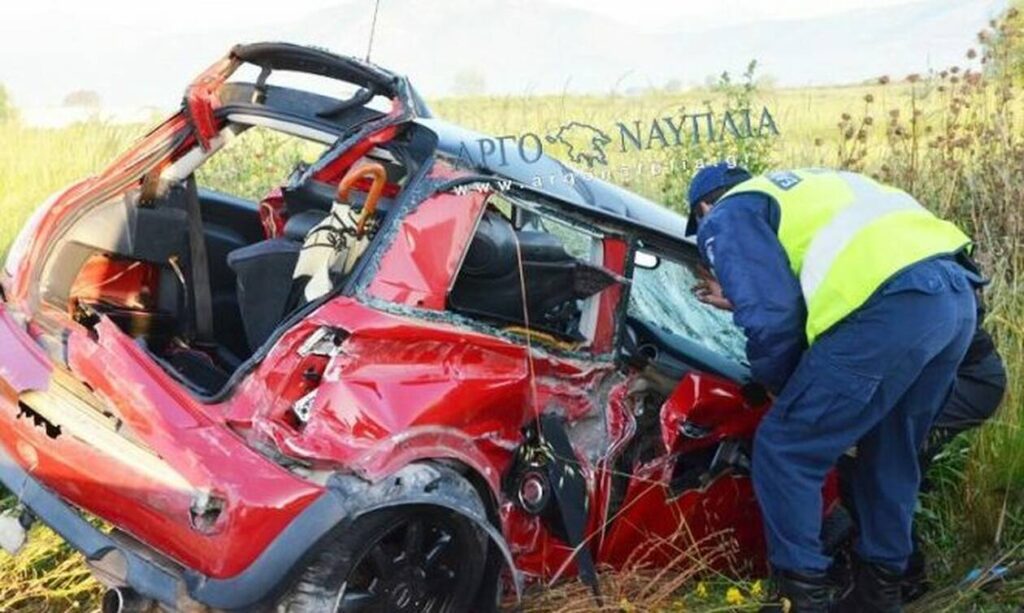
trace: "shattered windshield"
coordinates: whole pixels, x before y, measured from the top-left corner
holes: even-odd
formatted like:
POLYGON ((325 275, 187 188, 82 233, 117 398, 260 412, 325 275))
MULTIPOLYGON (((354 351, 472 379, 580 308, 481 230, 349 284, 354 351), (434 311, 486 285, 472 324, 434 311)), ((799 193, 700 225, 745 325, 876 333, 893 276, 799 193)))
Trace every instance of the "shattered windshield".
POLYGON ((657 265, 652 268, 635 267, 628 308, 628 315, 695 342, 734 362, 746 365, 745 337, 740 329, 732 322, 732 313, 712 307, 699 301, 690 289, 698 282, 694 263, 681 263, 660 257, 657 265))

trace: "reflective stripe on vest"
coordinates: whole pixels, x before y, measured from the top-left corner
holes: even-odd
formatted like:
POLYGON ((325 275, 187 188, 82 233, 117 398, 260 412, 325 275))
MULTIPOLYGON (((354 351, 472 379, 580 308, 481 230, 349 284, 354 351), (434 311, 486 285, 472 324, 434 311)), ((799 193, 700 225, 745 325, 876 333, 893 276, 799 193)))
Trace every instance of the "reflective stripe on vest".
POLYGON ((956 252, 968 244, 970 239, 951 223, 938 219, 902 190, 882 185, 860 174, 813 169, 778 172, 753 178, 734 187, 723 198, 743 192, 765 193, 779 204, 781 214, 778 235, 793 271, 799 278, 807 309, 807 337, 810 342, 860 306, 891 276, 908 265, 939 254, 956 252))
POLYGON ((808 301, 813 297, 836 258, 850 242, 865 226, 893 212, 913 210, 928 213, 925 209, 907 193, 897 190, 883 190, 862 175, 846 172, 838 172, 853 194, 853 202, 834 215, 831 220, 814 235, 804 255, 800 278, 802 290, 808 301))

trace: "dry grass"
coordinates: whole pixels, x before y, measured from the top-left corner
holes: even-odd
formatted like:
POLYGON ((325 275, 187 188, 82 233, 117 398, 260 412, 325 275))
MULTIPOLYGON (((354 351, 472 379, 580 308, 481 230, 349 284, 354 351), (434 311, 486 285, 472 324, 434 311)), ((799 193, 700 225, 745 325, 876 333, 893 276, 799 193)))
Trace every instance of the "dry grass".
POLYGON ((32 530, 30 539, 23 550, 14 559, 0 550, 0 611, 9 612, 23 611, 40 612, 90 611, 95 609, 100 593, 100 586, 91 578, 80 554, 70 550, 57 535, 47 528, 39 526, 32 530))
POLYGON ((590 611, 695 611, 740 610, 757 607, 766 596, 765 582, 755 579, 743 580, 736 577, 749 576, 748 560, 728 531, 714 533, 695 541, 687 525, 683 522, 670 537, 654 537, 637 547, 621 571, 602 569, 599 578, 599 596, 595 596, 591 588, 578 580, 562 581, 551 586, 539 582, 529 586, 523 604, 518 610, 524 613, 580 613, 590 611))

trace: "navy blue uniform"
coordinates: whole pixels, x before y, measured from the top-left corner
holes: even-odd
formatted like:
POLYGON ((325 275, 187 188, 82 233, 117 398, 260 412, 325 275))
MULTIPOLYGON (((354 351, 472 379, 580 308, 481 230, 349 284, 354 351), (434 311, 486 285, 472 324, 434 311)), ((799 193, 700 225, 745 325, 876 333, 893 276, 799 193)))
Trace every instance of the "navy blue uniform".
POLYGON ((806 309, 799 281, 790 268, 788 258, 777 238, 780 216, 778 204, 767 196, 754 193, 742 193, 722 202, 728 206, 715 206, 699 227, 697 243, 704 260, 712 267, 727 296, 734 306, 734 322, 745 332, 747 340, 747 355, 753 378, 777 393, 792 373, 806 346, 805 326, 806 309))
POLYGON ((721 200, 699 225, 698 246, 734 307, 734 320, 745 331, 752 376, 779 394, 759 428, 754 442, 753 480, 764 517, 771 563, 777 568, 811 575, 825 573, 831 561, 821 551, 820 532, 822 514, 821 483, 843 452, 856 445, 859 460, 851 489, 859 512, 860 536, 856 548, 861 559, 902 572, 912 551, 911 520, 920 481, 918 454, 930 427, 949 397, 958 368, 974 333, 976 308, 971 275, 951 258, 936 258, 911 265, 885 282, 866 303, 805 347, 806 312, 800 286, 777 237, 780 210, 771 198, 758 194, 742 194, 721 200))

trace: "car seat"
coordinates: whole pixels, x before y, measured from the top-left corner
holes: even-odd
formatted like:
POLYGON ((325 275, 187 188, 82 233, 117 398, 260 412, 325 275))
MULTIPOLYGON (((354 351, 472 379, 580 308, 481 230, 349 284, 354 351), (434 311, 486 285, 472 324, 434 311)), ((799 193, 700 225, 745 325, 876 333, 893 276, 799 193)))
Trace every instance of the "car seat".
POLYGON ((291 309, 293 279, 306 236, 326 218, 326 212, 315 210, 309 210, 292 216, 285 225, 284 237, 268 239, 230 252, 227 258, 228 264, 235 273, 239 307, 246 336, 250 349, 254 350, 263 344, 291 309))

